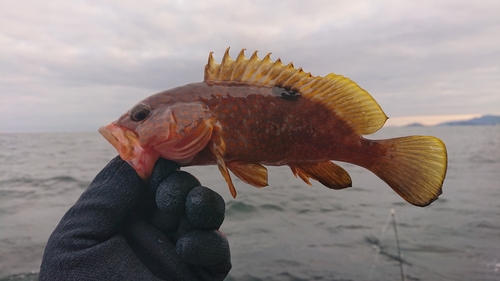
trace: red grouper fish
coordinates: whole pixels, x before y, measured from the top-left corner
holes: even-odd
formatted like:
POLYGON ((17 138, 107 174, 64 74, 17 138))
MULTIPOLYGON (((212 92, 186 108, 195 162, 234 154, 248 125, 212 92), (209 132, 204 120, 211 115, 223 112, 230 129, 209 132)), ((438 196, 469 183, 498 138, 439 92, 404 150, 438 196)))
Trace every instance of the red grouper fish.
POLYGON ((440 195, 447 168, 447 154, 445 144, 437 138, 429 136, 412 136, 381 140, 370 140, 362 137, 376 132, 385 124, 387 117, 375 100, 364 90, 351 80, 340 75, 330 74, 324 77, 314 76, 294 67, 292 63, 285 65, 279 59, 273 62, 268 54, 260 60, 255 51, 249 60, 242 49, 235 61, 230 56, 228 47, 220 64, 215 62, 211 52, 205 69, 204 81, 185 85, 161 92, 144 99, 117 120, 98 130, 117 150, 122 159, 128 162, 146 182, 151 174, 156 160, 160 157, 172 160, 183 166, 216 164, 228 184, 232 197, 237 195, 229 171, 244 182, 257 187, 267 186, 267 170, 263 165, 288 165, 294 174, 310 185, 309 179, 313 179, 332 189, 342 189, 352 186, 351 178, 345 170, 330 161, 335 160, 351 163, 368 169, 384 181, 405 200, 416 206, 427 206, 440 195))

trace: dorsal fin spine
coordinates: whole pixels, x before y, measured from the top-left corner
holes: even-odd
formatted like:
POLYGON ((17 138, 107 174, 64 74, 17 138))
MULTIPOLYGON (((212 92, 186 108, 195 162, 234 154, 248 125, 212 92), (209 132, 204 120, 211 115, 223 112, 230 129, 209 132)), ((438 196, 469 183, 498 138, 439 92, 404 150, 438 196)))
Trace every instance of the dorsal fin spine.
POLYGON ((229 52, 229 48, 227 48, 225 52, 221 61, 221 65, 225 65, 230 62, 232 61, 232 57, 231 59, 229 52))
POLYGON ((229 48, 227 48, 225 53, 224 54, 221 62, 221 66, 219 70, 219 78, 230 77, 231 77, 232 73, 234 69, 234 63, 235 63, 230 56, 229 52, 229 48), (221 67, 224 66, 226 67, 221 67))
POLYGON ((270 74, 274 68, 275 67, 274 64, 273 64, 265 63, 267 64, 262 64, 262 73, 258 79, 259 83, 265 84, 269 79, 270 78, 268 78, 270 74))
POLYGON ((216 63, 213 57, 213 52, 210 52, 209 55, 208 61, 206 66, 205 67, 204 80, 211 80, 209 79, 212 73, 213 73, 213 69, 216 63))
POLYGON ((270 72, 268 76, 269 78, 269 82, 274 85, 276 85, 276 81, 278 76, 282 73, 284 68, 285 68, 285 65, 282 63, 280 58, 278 58, 274 64, 275 66, 270 72))
POLYGON ((278 76, 275 81, 275 83, 279 85, 281 87, 286 87, 289 86, 283 83, 293 74, 297 72, 297 69, 294 68, 292 63, 289 63, 282 71, 278 76))
POLYGON ((311 79, 312 77, 313 76, 309 73, 306 73, 304 76, 300 77, 298 81, 292 86, 292 88, 299 89, 302 91, 305 91, 304 86, 310 82, 311 81, 315 81, 311 79))
POLYGON ((260 68, 261 70, 261 76, 260 74, 257 80, 260 83, 264 83, 266 80, 271 70, 273 69, 274 65, 271 60, 270 57, 271 53, 267 53, 263 59, 262 59, 260 68))
POLYGON ((256 61, 259 60, 258 55, 258 50, 255 50, 252 54, 250 58, 251 61, 254 60, 256 61))
POLYGON ((274 84, 278 86, 282 86, 281 83, 283 81, 279 80, 283 78, 281 77, 285 75, 288 73, 286 73, 288 69, 286 68, 288 67, 283 64, 281 64, 281 69, 275 69, 277 70, 274 74, 273 80, 274 84))
POLYGON ((244 54, 244 51, 247 49, 242 49, 239 53, 237 57, 236 62, 241 62, 247 60, 244 54))
POLYGON ((302 77, 303 79, 303 72, 302 68, 299 68, 293 73, 284 81, 283 82, 284 85, 290 85, 289 88, 295 90, 294 86, 302 77))
POLYGON ((259 81, 260 78, 264 75, 265 75, 266 68, 269 68, 269 65, 265 63, 264 64, 264 60, 259 60, 256 54, 255 70, 252 74, 251 77, 248 78, 249 81, 259 81))
POLYGON ((233 68, 232 74, 230 80, 233 81, 239 81, 241 77, 242 73, 241 73, 244 68, 246 67, 244 63, 247 59, 245 56, 244 51, 247 49, 242 49, 239 53, 235 62, 235 66, 233 68))
POLYGON ((254 72, 257 70, 255 66, 259 63, 259 60, 257 55, 257 51, 256 50, 246 62, 244 70, 241 77, 241 81, 244 82, 252 81, 251 78, 254 72))

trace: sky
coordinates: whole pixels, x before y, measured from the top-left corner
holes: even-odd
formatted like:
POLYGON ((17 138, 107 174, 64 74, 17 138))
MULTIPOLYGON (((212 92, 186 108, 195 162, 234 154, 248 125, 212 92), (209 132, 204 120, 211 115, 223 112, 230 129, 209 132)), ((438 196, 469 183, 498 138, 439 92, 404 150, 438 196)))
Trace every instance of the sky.
POLYGON ((314 75, 341 74, 355 81, 375 98, 389 117, 388 125, 403 125, 414 122, 428 124, 489 114, 500 114, 500 0, 404 1, 400 0, 312 1, 231 1, 227 0, 183 1, 144 1, 112 0, 104 1, 22 0, 16 1, 0 0, 0 131, 94 131, 117 118, 145 97, 170 88, 203 80, 203 69, 210 51, 219 62, 226 48, 230 46, 233 59, 242 48, 246 48, 248 58, 254 50, 259 50, 260 57, 271 51, 273 60, 281 58, 284 63, 291 62, 314 75))

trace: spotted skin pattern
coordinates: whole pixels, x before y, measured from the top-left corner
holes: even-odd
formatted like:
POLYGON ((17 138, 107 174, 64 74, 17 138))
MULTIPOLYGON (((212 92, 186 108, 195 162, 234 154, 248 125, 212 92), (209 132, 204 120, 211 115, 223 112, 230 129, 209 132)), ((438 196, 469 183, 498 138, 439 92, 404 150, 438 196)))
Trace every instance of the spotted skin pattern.
MULTIPOLYGON (((298 161, 316 160, 322 157, 326 159, 332 138, 332 130, 340 124, 331 118, 331 113, 326 109, 307 100, 299 98, 292 100, 283 99, 281 96, 252 94, 245 97, 238 97, 231 92, 214 99, 204 100, 217 117, 222 126, 223 130, 221 137, 225 140, 227 148, 224 158, 228 161, 243 161, 270 164, 280 164, 298 161)), ((239 87, 234 90, 245 92, 245 87, 239 87)), ((261 90, 267 92, 273 89, 261 88, 261 90)), ((349 131, 345 126, 339 131, 349 131)))
MULTIPOLYGON (((138 132, 143 147, 149 147, 161 151, 167 139, 172 137, 172 130, 179 137, 189 132, 211 116, 220 124, 221 130, 213 135, 212 139, 219 137, 226 143, 226 150, 223 157, 226 162, 237 161, 270 165, 284 165, 292 163, 315 162, 326 160, 343 160, 351 158, 366 146, 373 146, 370 141, 359 137, 339 118, 335 118, 331 111, 319 104, 279 87, 259 87, 237 83, 216 83, 199 82, 175 88, 151 96, 140 102, 151 106, 153 112, 146 122, 138 123, 131 120, 128 113, 123 115, 117 122, 128 129, 138 132), (166 109, 176 108, 180 104, 191 105, 180 108, 175 115, 177 124, 175 128, 171 128, 171 116, 165 113, 166 109)), ((205 148, 191 160, 183 165, 206 165, 215 163, 214 159, 205 148)), ((357 157, 364 163, 369 159, 365 157, 357 157)))

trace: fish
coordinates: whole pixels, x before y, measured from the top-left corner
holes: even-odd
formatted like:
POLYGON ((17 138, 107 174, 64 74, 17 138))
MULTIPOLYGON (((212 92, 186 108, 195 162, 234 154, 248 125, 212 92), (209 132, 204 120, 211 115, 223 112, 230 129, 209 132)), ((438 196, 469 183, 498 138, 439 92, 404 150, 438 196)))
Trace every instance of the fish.
POLYGON ((314 76, 300 68, 295 68, 293 63, 285 64, 279 59, 272 61, 269 53, 260 60, 256 50, 248 59, 243 48, 234 61, 227 48, 220 63, 216 62, 211 51, 204 69, 204 80, 169 89, 147 97, 135 105, 115 121, 98 129, 101 135, 115 147, 121 158, 129 163, 143 180, 148 181, 156 162, 160 157, 174 161, 182 167, 197 165, 217 165, 230 190, 231 195, 236 198, 237 193, 230 173, 246 183, 258 188, 268 186, 268 173, 265 166, 289 166, 293 175, 311 186, 311 178, 331 189, 338 190, 353 186, 349 173, 332 161, 347 162, 364 168, 372 172, 386 183, 408 203, 421 207, 429 205, 440 196, 447 169, 447 153, 445 144, 438 138, 431 136, 406 136, 381 140, 372 140, 364 137, 381 129, 388 118, 380 106, 370 94, 350 79, 333 73, 323 76, 314 76))

